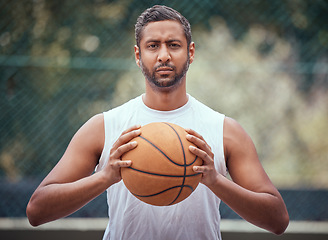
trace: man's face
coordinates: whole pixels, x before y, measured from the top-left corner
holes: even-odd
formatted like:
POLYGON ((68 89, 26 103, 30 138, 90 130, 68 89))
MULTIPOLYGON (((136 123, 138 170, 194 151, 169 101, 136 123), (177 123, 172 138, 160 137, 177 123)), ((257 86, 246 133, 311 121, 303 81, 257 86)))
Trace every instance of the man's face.
POLYGON ((182 26, 178 21, 166 20, 165 21, 153 22, 150 23, 143 29, 142 36, 140 43, 140 49, 135 47, 136 60, 138 65, 140 66, 145 77, 152 88, 163 91, 175 88, 184 80, 190 63, 192 62, 194 55, 194 44, 192 43, 188 50, 187 41, 182 26))

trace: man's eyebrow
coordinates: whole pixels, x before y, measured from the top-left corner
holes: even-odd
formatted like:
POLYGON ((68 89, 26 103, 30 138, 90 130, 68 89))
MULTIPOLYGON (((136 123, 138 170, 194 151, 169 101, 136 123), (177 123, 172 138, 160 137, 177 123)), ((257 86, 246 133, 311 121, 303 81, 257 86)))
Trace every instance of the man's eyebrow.
MULTIPOLYGON (((160 43, 161 41, 160 40, 150 39, 145 42, 147 43, 160 43)), ((165 43, 180 42, 180 43, 183 41, 176 39, 173 39, 165 41, 165 43)))
POLYGON ((177 39, 174 39, 166 41, 168 43, 175 42, 177 42, 181 43, 182 41, 177 39))
POLYGON ((161 41, 159 40, 150 39, 145 42, 147 43, 158 43, 161 41))

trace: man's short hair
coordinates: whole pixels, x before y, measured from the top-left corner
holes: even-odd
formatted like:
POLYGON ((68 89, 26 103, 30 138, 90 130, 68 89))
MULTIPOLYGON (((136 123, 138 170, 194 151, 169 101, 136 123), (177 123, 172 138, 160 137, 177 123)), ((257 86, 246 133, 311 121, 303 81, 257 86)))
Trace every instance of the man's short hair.
POLYGON ((140 46, 140 41, 142 37, 142 33, 144 28, 145 28, 148 23, 153 22, 168 20, 172 20, 179 21, 183 27, 187 42, 188 49, 191 42, 191 29, 189 21, 181 14, 177 11, 169 7, 161 5, 156 5, 152 7, 147 9, 139 16, 135 25, 135 33, 136 43, 139 48, 140 46))

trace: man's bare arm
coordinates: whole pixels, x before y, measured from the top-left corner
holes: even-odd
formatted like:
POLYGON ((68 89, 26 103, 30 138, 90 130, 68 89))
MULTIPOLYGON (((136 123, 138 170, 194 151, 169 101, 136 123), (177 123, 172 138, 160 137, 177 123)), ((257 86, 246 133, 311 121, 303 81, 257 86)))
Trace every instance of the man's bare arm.
POLYGON ((198 134, 192 131, 188 132, 192 135, 188 139, 199 148, 190 148, 192 152, 202 158, 204 162, 203 166, 194 167, 195 172, 203 172, 202 182, 212 190, 215 194, 238 214, 243 218, 255 225, 277 234, 282 234, 288 226, 289 218, 283 199, 266 174, 258 158, 255 147, 251 139, 239 124, 232 119, 226 117, 224 125, 224 144, 226 161, 228 170, 233 181, 231 181, 216 171, 214 166, 213 155, 210 148, 202 137, 198 134))
POLYGON ((135 147, 135 144, 125 144, 138 134, 138 127, 134 127, 122 133, 120 137, 113 146, 108 164, 99 172, 92 174, 97 164, 104 145, 104 122, 103 115, 100 114, 92 118, 81 127, 74 136, 61 159, 49 174, 41 183, 32 196, 27 207, 27 215, 31 225, 35 226, 64 217, 76 211, 103 192, 114 183, 120 180, 120 167, 130 166, 131 162, 127 161, 121 161, 120 156, 125 152, 135 147))

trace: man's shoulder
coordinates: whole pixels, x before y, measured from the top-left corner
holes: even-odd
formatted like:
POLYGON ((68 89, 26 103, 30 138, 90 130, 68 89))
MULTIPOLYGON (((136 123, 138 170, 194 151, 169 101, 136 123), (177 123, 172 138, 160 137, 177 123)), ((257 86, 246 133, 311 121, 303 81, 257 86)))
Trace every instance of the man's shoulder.
POLYGON ((224 117, 224 114, 223 114, 216 110, 205 104, 199 100, 191 96, 190 96, 194 110, 200 112, 200 114, 204 114, 215 115, 219 116, 224 117))
POLYGON ((116 113, 120 111, 128 110, 128 111, 136 108, 137 104, 139 104, 140 100, 141 100, 141 96, 138 96, 120 105, 110 109, 104 112, 105 116, 106 114, 115 113, 116 113))

